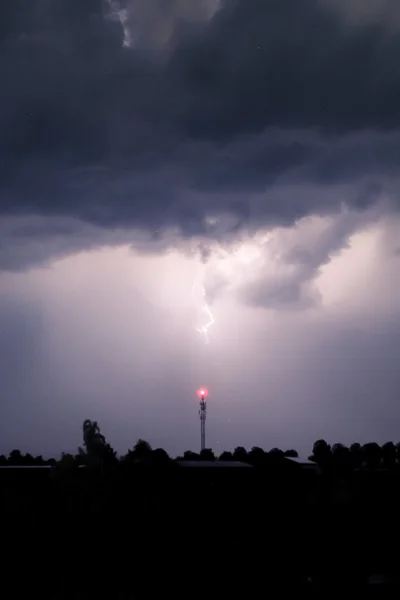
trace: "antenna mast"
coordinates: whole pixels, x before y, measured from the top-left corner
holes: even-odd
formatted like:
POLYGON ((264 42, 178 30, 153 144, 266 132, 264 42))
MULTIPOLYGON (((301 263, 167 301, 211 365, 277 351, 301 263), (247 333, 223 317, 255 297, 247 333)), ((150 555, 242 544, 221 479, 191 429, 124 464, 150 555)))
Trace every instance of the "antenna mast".
POLYGON ((205 425, 206 419, 206 412, 207 408, 206 399, 208 393, 206 389, 200 389, 198 393, 200 400, 200 406, 199 413, 200 421, 201 443, 201 451, 205 449, 206 445, 206 429, 205 425))

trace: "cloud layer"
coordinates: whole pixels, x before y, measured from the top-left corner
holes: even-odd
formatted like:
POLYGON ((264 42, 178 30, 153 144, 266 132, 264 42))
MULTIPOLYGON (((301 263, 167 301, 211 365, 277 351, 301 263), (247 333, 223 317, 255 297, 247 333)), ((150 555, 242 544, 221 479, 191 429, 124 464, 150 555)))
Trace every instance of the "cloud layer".
POLYGON ((38 0, 29 4, 19 0, 1 5, 0 29, 2 87, 5 91, 0 102, 0 217, 27 215, 50 217, 49 231, 56 218, 86 222, 100 229, 141 229, 153 235, 173 228, 183 237, 198 235, 217 240, 243 229, 287 223, 311 214, 335 211, 343 202, 361 209, 388 195, 397 206, 397 158, 400 147, 398 98, 400 78, 393 67, 400 54, 400 41, 387 27, 389 14, 398 12, 395 4, 382 5, 382 18, 366 22, 356 3, 350 20, 347 12, 317 0, 297 2, 226 0, 222 2, 150 2, 38 0), (223 227, 209 227, 210 219, 220 217, 223 227))

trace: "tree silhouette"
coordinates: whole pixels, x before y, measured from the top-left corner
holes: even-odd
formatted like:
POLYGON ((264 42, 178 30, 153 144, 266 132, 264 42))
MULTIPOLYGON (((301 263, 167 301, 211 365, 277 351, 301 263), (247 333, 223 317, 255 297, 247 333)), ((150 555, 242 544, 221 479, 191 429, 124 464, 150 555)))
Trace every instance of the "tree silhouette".
POLYGON ((247 456, 247 461, 254 465, 260 464, 264 462, 265 457, 265 453, 263 449, 259 447, 255 446, 250 451, 247 456))
POLYGON ((13 466, 22 466, 23 464, 23 457, 20 450, 19 449, 15 449, 11 451, 8 459, 8 463, 13 466))
POLYGON ((290 458, 298 458, 298 453, 296 450, 292 449, 289 449, 284 452, 284 456, 290 458))
POLYGON ((201 449, 200 456, 201 460, 211 461, 215 460, 215 456, 212 450, 213 449, 206 448, 202 450, 201 449))
POLYGON ((390 469, 394 467, 396 463, 396 448, 393 442, 389 442, 384 443, 381 450, 382 460, 383 466, 390 469))
POLYGON ((104 436, 100 433, 100 429, 97 422, 86 419, 83 423, 83 441, 85 450, 79 449, 79 453, 88 465, 93 466, 103 466, 109 463, 112 456, 115 460, 115 454, 111 447, 107 444, 104 436))
POLYGON ((313 461, 317 463, 321 468, 325 468, 330 466, 332 457, 330 445, 324 440, 320 439, 315 442, 313 446, 313 450, 312 454, 309 458, 313 461))
POLYGON ((395 447, 396 447, 396 459, 400 464, 400 442, 398 443, 397 443, 395 447))
POLYGON ((343 475, 352 470, 351 455, 350 451, 347 447, 340 443, 335 443, 332 448, 332 464, 336 470, 338 475, 343 475))
POLYGON ((122 462, 126 464, 131 463, 129 464, 148 462, 146 463, 151 463, 152 454, 153 452, 151 446, 147 441, 142 439, 138 439, 132 450, 128 450, 128 453, 123 457, 122 462))
MULTIPOLYGON (((398 467, 400 460, 400 443, 386 442, 381 448, 375 441, 362 445, 356 442, 352 443, 349 448, 340 443, 335 443, 332 447, 323 439, 319 439, 313 445, 313 451, 309 458, 318 464, 323 472, 327 470, 330 476, 341 476, 345 473, 349 474, 352 470, 365 468, 377 470, 382 467, 386 469, 393 469, 398 467)), ((8 458, 0 455, 0 466, 49 466, 57 464, 61 466, 74 465, 85 465, 112 466, 116 467, 119 463, 116 452, 106 441, 105 437, 101 434, 98 422, 87 419, 83 423, 83 445, 75 456, 62 453, 59 462, 52 458, 44 460, 41 455, 34 457, 29 453, 24 454, 18 449, 12 450, 8 458)), ((219 461, 236 461, 247 462, 256 466, 266 466, 271 465, 271 459, 294 458, 299 457, 296 449, 288 449, 284 451, 278 448, 272 448, 268 453, 262 448, 255 446, 249 452, 242 446, 237 446, 234 451, 223 451, 219 457, 219 461)), ((140 463, 152 465, 170 464, 171 460, 166 451, 162 448, 152 449, 150 444, 145 440, 139 438, 135 445, 121 460, 121 464, 132 463, 140 463)), ((197 453, 189 450, 175 460, 215 460, 214 452, 209 448, 197 453)))
POLYGON ((231 461, 234 459, 233 456, 232 452, 226 451, 225 451, 219 456, 219 460, 222 461, 231 461))
POLYGON ((361 446, 359 443, 352 443, 350 447, 350 453, 351 461, 353 469, 356 468, 361 468, 363 463, 363 456, 361 446))
POLYGON ((146 441, 142 439, 139 439, 136 443, 134 447, 133 452, 135 456, 138 460, 142 460, 147 459, 149 458, 152 452, 152 449, 150 444, 146 441))
POLYGON ((284 458, 285 456, 285 454, 281 449, 277 448, 272 448, 268 453, 269 456, 273 458, 284 458))
POLYGON ((59 466, 63 468, 73 468, 75 465, 75 461, 74 456, 68 453, 63 452, 61 458, 59 462, 59 466))
POLYGON ((113 449, 109 443, 106 443, 100 451, 101 460, 103 461, 103 465, 106 467, 110 467, 117 464, 118 462, 117 456, 117 452, 113 449))
POLYGON ((183 456, 183 460, 188 461, 198 460, 200 459, 200 455, 192 451, 185 451, 183 456))
POLYGON ((170 458, 168 454, 165 450, 161 448, 157 448, 152 452, 151 459, 154 464, 159 465, 166 465, 170 463, 170 458))
POLYGON ((248 454, 245 448, 241 446, 237 446, 239 447, 236 447, 233 453, 233 457, 235 461, 247 462, 248 458, 248 454))
POLYGON ((23 458, 24 465, 29 466, 33 466, 35 465, 35 461, 33 456, 29 453, 26 453, 24 457, 23 458))
POLYGON ((372 469, 376 469, 380 467, 381 463, 381 457, 382 455, 380 446, 376 442, 371 442, 363 445, 362 450, 363 458, 367 468, 372 469))

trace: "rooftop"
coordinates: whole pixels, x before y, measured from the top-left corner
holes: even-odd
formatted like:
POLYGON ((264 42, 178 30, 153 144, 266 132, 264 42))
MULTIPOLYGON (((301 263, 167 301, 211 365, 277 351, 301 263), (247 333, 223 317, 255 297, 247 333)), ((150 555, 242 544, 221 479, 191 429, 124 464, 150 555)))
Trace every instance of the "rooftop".
POLYGON ((305 468, 318 470, 319 469, 318 465, 314 462, 307 459, 305 459, 298 457, 285 457, 285 459, 293 462, 305 468))

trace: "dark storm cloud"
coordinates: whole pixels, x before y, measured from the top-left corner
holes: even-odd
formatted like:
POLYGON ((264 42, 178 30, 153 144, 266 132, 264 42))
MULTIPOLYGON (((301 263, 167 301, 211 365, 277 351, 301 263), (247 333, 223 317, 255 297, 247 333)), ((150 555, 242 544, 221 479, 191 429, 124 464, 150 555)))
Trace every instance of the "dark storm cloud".
POLYGON ((42 265, 50 260, 60 258, 67 254, 77 253, 84 249, 88 250, 99 246, 116 246, 129 243, 131 236, 121 229, 107 228, 100 228, 76 219, 38 216, 29 215, 24 217, 15 218, 11 217, 0 220, 0 271, 17 271, 26 267, 42 265))
POLYGON ((175 67, 177 80, 185 82, 182 86, 193 102, 188 103, 187 121, 191 134, 214 139, 227 138, 245 132, 262 130, 265 126, 278 124, 287 127, 313 127, 336 132, 345 132, 367 127, 385 128, 398 126, 400 119, 396 99, 400 90, 399 78, 391 66, 400 52, 399 36, 389 36, 386 29, 379 21, 363 28, 350 28, 336 12, 331 11, 315 0, 280 2, 276 0, 232 1, 225 2, 225 8, 218 13, 208 29, 185 40, 175 53, 171 68, 175 67), (198 110, 193 110, 194 102, 198 110))
POLYGON ((0 4, 0 64, 2 95, 0 102, 0 215, 61 215, 105 227, 176 228, 185 236, 204 234, 210 237, 236 232, 256 215, 257 225, 291 221, 309 213, 335 209, 342 200, 363 207, 380 197, 369 193, 371 186, 379 191, 395 173, 400 139, 397 133, 375 133, 400 126, 397 98, 400 91, 400 76, 392 67, 400 57, 400 37, 391 35, 381 22, 356 27, 318 0, 252 0, 226 0, 215 14, 210 1, 191 12, 176 0, 164 20, 154 16, 145 3, 62 0, 11 1, 0 4), (297 198, 282 199, 278 185, 289 181, 303 184, 297 198), (210 215, 230 215, 224 231, 208 227, 205 218, 210 215), (346 182, 350 187, 345 198, 327 194, 323 186, 346 182), (146 24, 140 34, 132 29, 142 18, 146 24), (323 187, 316 195, 314 183, 323 187), (364 181, 367 170, 371 181, 364 181))

